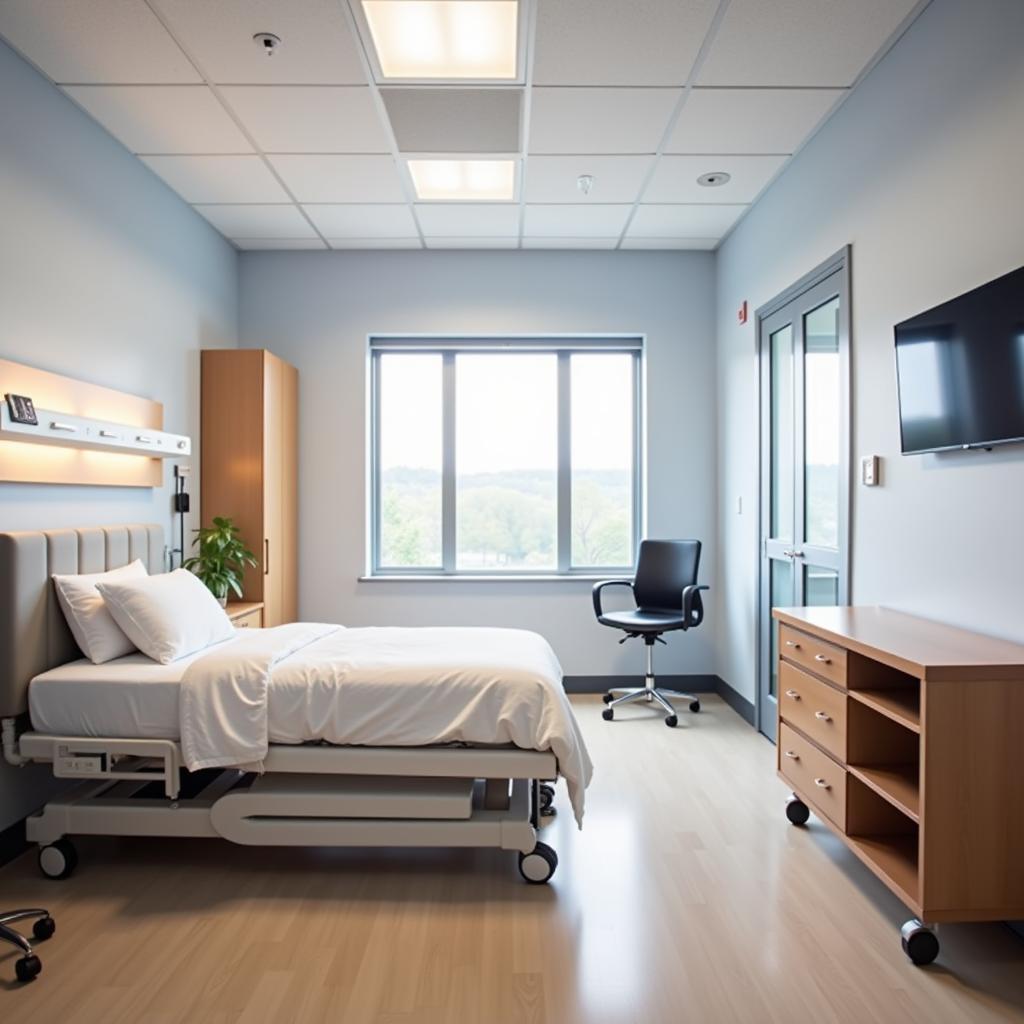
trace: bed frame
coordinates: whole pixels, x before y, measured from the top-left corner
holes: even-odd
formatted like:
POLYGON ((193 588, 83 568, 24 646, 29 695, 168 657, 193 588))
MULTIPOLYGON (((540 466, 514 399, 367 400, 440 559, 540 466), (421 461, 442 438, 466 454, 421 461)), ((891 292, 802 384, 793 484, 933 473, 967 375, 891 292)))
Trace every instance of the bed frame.
POLYGON ((29 682, 35 675, 80 657, 55 595, 50 575, 102 572, 141 558, 152 573, 164 571, 165 548, 162 528, 150 524, 0 534, 0 714, 4 756, 10 764, 49 763, 56 777, 85 780, 26 820, 27 838, 39 844, 39 867, 49 878, 67 877, 78 861, 69 835, 161 836, 223 838, 243 845, 493 847, 519 852, 519 870, 528 882, 548 882, 558 864, 554 850, 537 840, 542 815, 550 813, 558 762, 552 753, 514 748, 302 746, 272 745, 260 775, 244 767, 188 773, 177 742, 168 740, 57 736, 19 730, 27 720, 29 682))

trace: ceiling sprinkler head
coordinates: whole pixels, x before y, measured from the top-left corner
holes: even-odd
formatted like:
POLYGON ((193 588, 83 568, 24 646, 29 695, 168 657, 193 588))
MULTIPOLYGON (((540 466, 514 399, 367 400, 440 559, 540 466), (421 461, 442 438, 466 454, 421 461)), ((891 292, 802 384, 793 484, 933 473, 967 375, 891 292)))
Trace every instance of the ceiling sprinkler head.
POLYGON ((577 186, 583 195, 589 195, 594 185, 594 177, 589 174, 581 174, 577 180, 577 186))
POLYGON ((731 180, 731 175, 723 171, 714 171, 702 175, 697 179, 697 183, 702 186, 709 187, 716 187, 724 185, 731 180))
POLYGON ((265 32, 257 33, 253 36, 253 41, 257 48, 267 57, 273 57, 277 51, 281 44, 281 39, 274 34, 265 32))

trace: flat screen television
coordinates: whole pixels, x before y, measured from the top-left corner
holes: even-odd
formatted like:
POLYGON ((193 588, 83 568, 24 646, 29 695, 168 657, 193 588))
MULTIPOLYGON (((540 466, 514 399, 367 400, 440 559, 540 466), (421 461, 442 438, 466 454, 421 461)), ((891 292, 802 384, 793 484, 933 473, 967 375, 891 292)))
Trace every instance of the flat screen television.
POLYGON ((997 444, 1024 441, 1024 268, 1020 268, 895 326, 895 334, 902 454, 993 446, 997 444))

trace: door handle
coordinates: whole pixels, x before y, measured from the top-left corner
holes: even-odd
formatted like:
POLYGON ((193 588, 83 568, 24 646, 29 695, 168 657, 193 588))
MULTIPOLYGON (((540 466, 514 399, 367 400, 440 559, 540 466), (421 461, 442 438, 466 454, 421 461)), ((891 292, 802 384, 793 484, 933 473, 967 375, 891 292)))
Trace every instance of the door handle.
POLYGON ((830 715, 823 711, 816 711, 815 714, 815 718, 822 721, 826 722, 830 722, 832 720, 830 715))
POLYGON ((831 785, 823 778, 817 778, 813 780, 817 787, 827 790, 831 790, 831 785))
POLYGON ((798 550, 792 549, 794 550, 784 550, 782 553, 784 557, 795 559, 802 559, 805 557, 803 552, 798 550))
POLYGON ((799 760, 799 755, 793 751, 785 751, 784 753, 787 758, 795 760, 799 760))
POLYGON ((785 646, 792 648, 795 650, 799 650, 801 647, 800 643, 790 640, 785 641, 785 646))
POLYGON ((785 695, 793 700, 797 700, 801 699, 799 692, 794 689, 790 689, 785 691, 785 695))
POLYGON ((264 544, 264 571, 263 575, 265 576, 269 575, 269 539, 265 537, 264 544))
POLYGON ((833 662, 831 659, 823 654, 815 654, 815 660, 824 664, 829 665, 833 662))

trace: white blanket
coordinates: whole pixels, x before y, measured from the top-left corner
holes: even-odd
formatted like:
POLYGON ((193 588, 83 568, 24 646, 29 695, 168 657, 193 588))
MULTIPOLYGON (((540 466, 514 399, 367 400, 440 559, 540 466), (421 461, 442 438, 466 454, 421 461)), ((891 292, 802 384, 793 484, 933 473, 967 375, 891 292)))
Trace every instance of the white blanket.
POLYGON ((346 628, 320 624, 294 624, 260 631, 198 659, 184 673, 180 703, 182 749, 189 768, 259 763, 266 755, 269 743, 322 741, 337 745, 420 746, 458 742, 477 744, 512 744, 524 749, 553 751, 566 782, 578 823, 582 820, 584 791, 592 775, 591 762, 561 682, 561 669, 551 647, 537 634, 520 630, 477 628, 346 628))

